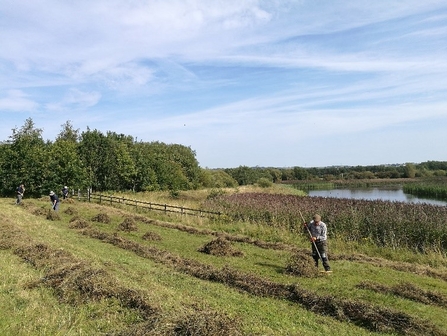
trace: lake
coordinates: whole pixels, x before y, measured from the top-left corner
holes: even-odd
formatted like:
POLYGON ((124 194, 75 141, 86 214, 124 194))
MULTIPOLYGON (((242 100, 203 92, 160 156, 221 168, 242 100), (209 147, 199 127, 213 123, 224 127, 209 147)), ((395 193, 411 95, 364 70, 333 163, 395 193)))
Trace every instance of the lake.
POLYGON ((356 199, 374 200, 395 201, 410 203, 424 203, 436 205, 447 206, 447 201, 436 200, 423 198, 408 194, 405 194, 401 188, 394 189, 384 188, 356 188, 354 189, 342 189, 320 190, 309 190, 307 195, 311 196, 356 199))

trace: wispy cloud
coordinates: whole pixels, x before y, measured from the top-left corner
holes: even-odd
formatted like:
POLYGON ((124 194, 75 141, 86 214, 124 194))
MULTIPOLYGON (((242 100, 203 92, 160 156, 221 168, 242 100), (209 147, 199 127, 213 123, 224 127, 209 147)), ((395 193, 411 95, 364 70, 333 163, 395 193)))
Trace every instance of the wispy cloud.
MULTIPOLYGON (((432 130, 447 125, 447 6, 440 0, 393 2, 367 0, 326 2, 318 0, 239 0, 95 1, 60 2, 52 0, 34 2, 5 0, 0 5, 0 94, 1 134, 6 138, 11 127, 23 122, 26 113, 33 116, 37 125, 55 136, 60 125, 71 119, 77 128, 89 127, 126 133, 148 141, 155 140, 192 145, 203 165, 213 167, 239 165, 301 165, 303 161, 317 165, 392 161, 396 158, 412 161, 423 160, 429 152, 433 160, 445 157, 441 149, 429 149, 434 139, 432 130), (418 150, 407 150, 401 137, 407 137, 407 146, 418 150), (373 158, 360 154, 366 147, 373 158), (392 155, 391 151, 401 151, 401 156, 392 155), (289 155, 299 147, 299 155, 289 155), (349 151, 344 142, 351 143, 349 151)), ((447 140, 441 131, 435 141, 447 140)))
POLYGON ((38 107, 38 103, 28 98, 29 96, 20 90, 9 90, 4 97, 0 97, 0 111, 11 112, 34 112, 38 107))

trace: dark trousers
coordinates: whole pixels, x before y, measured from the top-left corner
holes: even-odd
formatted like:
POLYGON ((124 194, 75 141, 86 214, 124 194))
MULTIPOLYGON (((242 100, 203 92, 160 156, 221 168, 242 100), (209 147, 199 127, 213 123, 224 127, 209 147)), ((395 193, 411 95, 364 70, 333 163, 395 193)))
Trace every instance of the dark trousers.
POLYGON ((327 253, 328 249, 327 241, 326 240, 324 241, 316 241, 314 245, 312 242, 312 256, 315 262, 315 264, 318 268, 318 264, 321 256, 322 263, 325 270, 328 271, 330 270, 330 266, 329 266, 327 253))

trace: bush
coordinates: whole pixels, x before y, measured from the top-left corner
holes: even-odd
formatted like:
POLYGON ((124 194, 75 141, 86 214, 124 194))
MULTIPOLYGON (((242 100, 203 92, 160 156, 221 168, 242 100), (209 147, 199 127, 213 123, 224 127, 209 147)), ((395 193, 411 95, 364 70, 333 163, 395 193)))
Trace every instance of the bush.
POLYGON ((258 186, 262 187, 263 188, 268 188, 272 186, 273 184, 273 182, 268 179, 263 177, 264 178, 260 178, 257 182, 258 186))
POLYGON ((217 197, 221 196, 225 194, 225 191, 219 188, 217 189, 213 188, 213 190, 212 188, 207 196, 207 199, 213 199, 217 197))

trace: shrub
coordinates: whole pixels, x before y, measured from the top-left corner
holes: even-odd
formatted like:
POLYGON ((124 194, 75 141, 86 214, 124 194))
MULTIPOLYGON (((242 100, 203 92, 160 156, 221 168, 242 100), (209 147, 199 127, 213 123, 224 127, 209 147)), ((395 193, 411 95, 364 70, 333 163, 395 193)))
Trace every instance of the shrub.
POLYGON ((262 178, 260 178, 257 182, 258 186, 262 187, 263 188, 268 188, 272 186, 273 185, 272 181, 271 181, 268 179, 264 177, 262 178))

